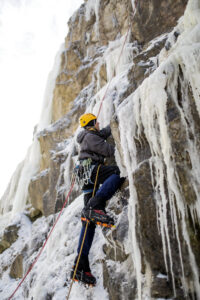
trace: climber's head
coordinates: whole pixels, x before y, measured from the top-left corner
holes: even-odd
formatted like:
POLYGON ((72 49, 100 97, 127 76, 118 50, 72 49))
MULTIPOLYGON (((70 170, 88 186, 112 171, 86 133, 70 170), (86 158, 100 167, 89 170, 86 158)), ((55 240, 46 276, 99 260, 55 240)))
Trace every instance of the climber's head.
POLYGON ((93 127, 95 127, 96 123, 98 123, 97 121, 97 117, 94 115, 90 113, 86 113, 88 114, 83 114, 79 119, 80 125, 82 128, 93 127))

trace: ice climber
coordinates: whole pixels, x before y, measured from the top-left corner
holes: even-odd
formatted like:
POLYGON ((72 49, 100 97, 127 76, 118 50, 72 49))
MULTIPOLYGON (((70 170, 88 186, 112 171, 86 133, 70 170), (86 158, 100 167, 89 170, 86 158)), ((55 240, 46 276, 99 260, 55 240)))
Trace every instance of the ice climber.
POLYGON ((89 222, 80 258, 75 275, 74 280, 83 282, 87 284, 96 285, 96 278, 91 273, 88 256, 93 241, 96 224, 109 227, 114 224, 114 219, 105 212, 106 201, 110 199, 123 182, 124 178, 120 177, 120 169, 116 166, 108 166, 103 164, 106 157, 112 157, 114 154, 114 146, 108 143, 106 140, 111 134, 110 125, 101 130, 99 128, 99 124, 95 115, 89 113, 81 116, 79 120, 80 126, 84 129, 78 134, 77 141, 80 145, 79 163, 77 169, 78 178, 83 179, 84 207, 81 217, 82 221, 82 226, 77 251, 78 253, 74 263, 74 266, 71 273, 71 280, 73 277, 76 264, 81 247, 87 219, 89 222), (96 180, 96 187, 94 196, 92 198, 95 182, 96 180))

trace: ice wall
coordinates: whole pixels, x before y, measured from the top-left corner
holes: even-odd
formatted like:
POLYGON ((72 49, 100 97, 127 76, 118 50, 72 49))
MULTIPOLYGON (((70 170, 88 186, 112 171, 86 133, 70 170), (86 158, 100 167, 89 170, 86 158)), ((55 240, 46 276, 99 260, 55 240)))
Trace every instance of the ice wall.
MULTIPOLYGON (((136 46, 129 42, 129 32, 128 32, 120 38, 115 41, 109 42, 107 49, 104 53, 103 58, 97 67, 97 71, 101 65, 105 64, 106 68, 107 80, 107 84, 101 88, 96 90, 99 90, 90 101, 89 105, 87 107, 87 112, 92 112, 97 116, 100 108, 100 112, 98 120, 100 123, 100 127, 102 128, 108 125, 112 117, 115 113, 116 108, 118 104, 120 94, 126 89, 129 84, 127 76, 129 69, 132 65, 133 57, 137 54, 138 50, 136 46)), ((99 85, 97 81, 97 88, 99 85)))
MULTIPOLYGON (((178 241, 180 260, 182 262, 182 251, 180 243, 180 234, 178 228, 178 217, 181 221, 182 233, 188 248, 193 277, 196 293, 200 297, 199 275, 195 259, 191 247, 189 233, 185 223, 186 217, 187 205, 184 201, 179 181, 167 123, 167 103, 169 95, 173 98, 180 113, 182 120, 182 124, 188 137, 188 150, 192 165, 191 172, 191 181, 197 198, 196 202, 189 208, 194 220, 197 215, 200 222, 199 209, 200 201, 199 194, 200 178, 199 169, 200 161, 191 113, 188 101, 188 91, 187 86, 190 85, 198 113, 200 113, 199 107, 200 101, 200 69, 199 65, 200 57, 200 16, 199 1, 190 1, 185 12, 184 16, 175 30, 181 33, 178 39, 169 52, 163 51, 160 56, 162 62, 159 68, 148 78, 143 83, 125 102, 120 105, 117 112, 119 119, 120 134, 124 157, 124 161, 127 169, 130 183, 130 190, 131 196, 130 200, 129 213, 133 252, 133 258, 138 276, 138 287, 139 297, 141 300, 142 294, 141 290, 140 257, 135 230, 136 226, 136 212, 137 198, 132 175, 138 166, 136 160, 136 147, 134 139, 140 140, 143 131, 150 146, 152 156, 151 161, 152 170, 154 169, 155 175, 152 174, 152 181, 155 191, 157 200, 158 224, 162 239, 165 262, 167 272, 172 278, 175 293, 175 287, 173 269, 172 251, 170 241, 167 215, 169 202, 175 234, 178 241), (177 92, 177 84, 180 73, 180 66, 185 76, 181 83, 182 96, 184 100, 180 108, 177 92), (189 139, 189 132, 193 130, 194 139, 189 139), (165 178, 167 178, 167 192, 166 194, 165 178), (126 125, 131 123, 131 127, 126 125), (167 253, 169 258, 167 263, 167 253)), ((181 263, 183 282, 183 286, 187 289, 187 284, 185 281, 183 264, 181 263)))

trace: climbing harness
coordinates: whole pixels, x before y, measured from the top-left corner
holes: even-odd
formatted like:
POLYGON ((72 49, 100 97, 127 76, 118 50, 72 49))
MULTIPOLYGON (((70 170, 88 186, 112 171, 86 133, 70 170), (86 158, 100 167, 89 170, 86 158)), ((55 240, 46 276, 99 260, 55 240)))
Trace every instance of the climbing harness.
POLYGON ((92 183, 91 178, 92 171, 94 170, 95 164, 92 164, 92 160, 93 159, 90 158, 86 159, 78 161, 73 171, 74 172, 75 180, 76 184, 80 187, 82 188, 85 185, 89 185, 87 184, 92 183))
MULTIPOLYGON (((81 246, 78 257, 75 267, 73 277, 71 281, 70 287, 68 293, 67 298, 66 296, 66 300, 68 300, 70 295, 73 283, 75 280, 75 278, 78 266, 82 252, 83 247, 85 240, 86 235, 88 227, 88 224, 91 222, 88 220, 85 221, 87 222, 86 225, 85 230, 83 238, 81 245, 81 246)), ((92 197, 94 197, 97 183, 98 176, 100 167, 101 167, 101 164, 99 164, 96 175, 94 187, 92 197)))

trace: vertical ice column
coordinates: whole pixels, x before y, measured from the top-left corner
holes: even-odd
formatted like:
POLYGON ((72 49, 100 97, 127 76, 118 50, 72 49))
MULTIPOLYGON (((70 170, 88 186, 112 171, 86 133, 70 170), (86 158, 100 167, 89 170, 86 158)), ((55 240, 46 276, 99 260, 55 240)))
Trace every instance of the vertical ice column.
POLYGON ((60 48, 56 55, 53 67, 48 76, 47 82, 44 95, 43 105, 41 114, 38 126, 37 127, 37 132, 41 131, 42 130, 49 125, 50 125, 52 116, 52 108, 53 92, 55 87, 56 79, 58 75, 60 69, 61 59, 61 55, 64 50, 64 45, 63 43, 60 47, 60 48))
MULTIPOLYGON (((101 112, 99 116, 100 125, 104 127, 109 123, 114 113, 117 102, 116 100, 121 92, 126 89, 129 82, 127 77, 129 68, 131 67, 133 59, 133 51, 137 52, 137 48, 126 42, 126 36, 123 37, 115 41, 109 43, 109 45, 105 52, 103 56, 103 62, 105 61, 107 77, 107 81, 108 83, 101 88, 94 97, 91 103, 88 111, 92 111, 96 114, 98 114, 101 105, 101 112)), ((102 61, 98 67, 97 71, 100 72, 100 69, 102 61)))
POLYGON ((38 132, 43 129, 51 123, 52 107, 53 92, 55 85, 56 78, 58 74, 60 66, 61 58, 61 54, 64 49, 64 43, 60 48, 56 56, 55 61, 53 68, 48 77, 44 98, 42 111, 39 123, 37 127, 37 131, 34 135, 32 144, 29 148, 26 155, 25 160, 18 167, 12 178, 7 191, 1 201, 1 210, 5 213, 9 211, 12 206, 12 214, 22 211, 25 205, 28 200, 28 188, 31 178, 36 174, 39 169, 40 155, 40 148, 39 143, 37 137, 38 132))
POLYGON ((134 114, 134 109, 132 103, 132 97, 129 97, 126 105, 122 105, 122 108, 118 110, 119 124, 120 134, 121 140, 121 144, 123 151, 124 157, 124 161, 128 175, 129 181, 130 194, 128 215, 129 219, 129 233, 132 256, 136 273, 138 293, 138 299, 142 300, 142 284, 141 263, 141 255, 137 239, 136 232, 136 216, 137 196, 132 176, 133 171, 135 170, 137 165, 136 160, 136 148, 132 138, 136 135, 135 129, 136 130, 134 119, 132 122, 131 120, 134 114))
POLYGON ((99 34, 99 11, 100 1, 102 0, 88 0, 86 4, 86 8, 85 15, 86 21, 89 21, 91 16, 91 15, 92 10, 95 14, 96 18, 95 27, 95 31, 96 37, 98 40, 99 34))
MULTIPOLYGON (((150 146, 153 159, 152 161, 155 171, 155 178, 152 178, 152 182, 156 182, 155 191, 157 195, 157 206, 159 219, 158 226, 159 224, 163 245, 163 250, 167 272, 171 273, 175 294, 175 286, 173 268, 173 259, 169 233, 167 214, 168 210, 168 202, 170 206, 171 219, 178 244, 181 268, 184 282, 184 271, 178 223, 177 209, 180 216, 182 230, 182 234, 188 247, 190 263, 193 273, 193 280, 195 285, 195 289, 199 296, 198 271, 190 243, 189 234, 185 222, 186 215, 185 214, 186 209, 181 194, 179 182, 177 179, 176 168, 171 145, 171 141, 169 136, 166 118, 167 100, 166 86, 168 87, 168 91, 174 98, 174 100, 178 102, 176 98, 177 80, 177 63, 174 56, 153 73, 151 77, 144 81, 143 83, 127 102, 119 108, 118 114, 120 123, 121 144, 124 152, 124 158, 130 182, 130 203, 129 208, 131 212, 129 215, 131 224, 134 262, 138 262, 137 239, 133 229, 137 225, 135 224, 136 216, 135 203, 137 199, 132 178, 132 174, 137 166, 135 157, 136 155, 133 136, 138 138, 143 130, 150 146), (169 258, 169 267, 167 263, 167 255, 169 258), (174 200, 176 198, 176 205, 174 200)), ((196 157, 195 143, 191 146, 189 141, 190 156, 196 157)), ((194 166, 193 176, 194 182, 199 180, 199 174, 194 166)), ((190 83, 194 75, 194 67, 193 70, 189 70, 187 75, 190 83)), ((188 132, 187 123, 182 122, 188 132)), ((187 68, 188 63, 185 60, 184 64, 187 68)), ((140 267, 136 265, 136 273, 140 267)), ((139 280, 139 286, 141 286, 141 280, 139 280)), ((187 116, 188 112, 186 109, 185 113, 187 116)), ((196 162, 200 160, 195 159, 196 162)))
POLYGON ((12 213, 13 215, 18 212, 22 211, 26 203, 28 194, 28 189, 29 183, 31 179, 39 169, 40 154, 40 150, 39 143, 36 137, 34 137, 34 139, 33 143, 28 150, 24 163, 24 164, 19 180, 16 192, 13 199, 13 206, 12 213))
POLYGON ((16 192, 20 176, 21 176, 21 172, 23 168, 24 164, 24 161, 22 161, 17 167, 13 175, 12 176, 8 186, 4 194, 0 200, 0 214, 4 215, 10 211, 11 211, 13 202, 13 198, 16 192))
POLYGON ((104 59, 106 64, 107 76, 107 80, 110 81, 113 77, 118 75, 122 72, 126 71, 132 62, 133 60, 133 46, 127 42, 125 43, 126 39, 126 35, 125 35, 121 37, 121 38, 114 41, 109 42, 108 48, 107 49, 104 55, 104 59))

